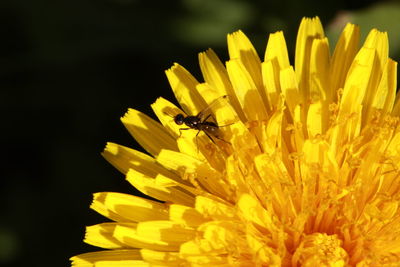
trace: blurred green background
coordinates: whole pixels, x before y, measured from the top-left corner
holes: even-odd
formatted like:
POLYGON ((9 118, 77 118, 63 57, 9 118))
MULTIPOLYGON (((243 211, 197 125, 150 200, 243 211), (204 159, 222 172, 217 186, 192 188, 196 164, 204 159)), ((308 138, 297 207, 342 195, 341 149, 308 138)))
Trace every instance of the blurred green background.
POLYGON ((360 24, 364 35, 373 27, 389 32, 391 57, 398 61, 400 53, 400 3, 396 1, 344 1, 291 0, 269 1, 222 0, 142 1, 136 0, 38 0, 34 1, 4 0, 0 3, 1 113, 1 162, 0 199, 3 209, 0 222, 0 266, 69 266, 68 258, 76 254, 98 250, 82 242, 85 226, 106 221, 89 208, 92 193, 102 191, 137 193, 113 167, 99 156, 106 142, 111 141, 140 149, 118 120, 130 106, 152 115, 149 105, 160 95, 175 102, 164 74, 174 61, 181 63, 201 81, 196 54, 212 47, 223 61, 227 60, 226 34, 241 28, 249 37, 263 58, 268 33, 284 29, 289 49, 293 51, 298 24, 303 16, 320 16, 329 36, 335 37, 346 21, 351 21, 360 24))

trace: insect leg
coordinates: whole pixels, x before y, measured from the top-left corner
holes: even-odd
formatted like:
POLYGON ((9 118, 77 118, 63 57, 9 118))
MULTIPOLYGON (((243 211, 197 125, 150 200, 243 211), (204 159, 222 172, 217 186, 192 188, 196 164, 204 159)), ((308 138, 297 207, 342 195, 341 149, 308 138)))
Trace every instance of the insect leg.
POLYGON ((212 136, 205 131, 204 132, 214 144, 216 144, 214 140, 213 141, 213 137, 226 143, 231 145, 231 143, 216 135, 212 135, 212 136))
MULTIPOLYGON (((203 122, 207 121, 208 118, 212 116, 210 113, 203 121, 203 122)), ((215 118, 213 116, 212 118, 215 120, 215 118)))
MULTIPOLYGON (((205 122, 211 117, 212 118, 215 124, 217 124, 217 121, 215 117, 211 114, 210 114, 201 122, 205 122)), ((220 126, 218 125, 217 125, 218 127, 220 126)))
POLYGON ((198 138, 197 138, 200 132, 200 131, 199 129, 195 137, 196 142, 197 154, 199 152, 198 143, 198 138))
MULTIPOLYGON (((210 134, 209 134, 205 131, 203 131, 211 141, 215 144, 216 144, 214 140, 213 139, 210 134)), ((219 138, 215 136, 216 138, 221 139, 219 138)))

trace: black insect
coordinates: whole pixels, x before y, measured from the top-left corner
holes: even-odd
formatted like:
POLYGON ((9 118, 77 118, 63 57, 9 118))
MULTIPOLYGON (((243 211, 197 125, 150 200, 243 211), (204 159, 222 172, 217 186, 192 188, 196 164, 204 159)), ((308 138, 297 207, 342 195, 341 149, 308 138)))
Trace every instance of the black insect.
POLYGON ((219 128, 230 125, 232 124, 222 125, 217 125, 213 116, 210 112, 215 106, 220 105, 222 101, 229 97, 227 95, 219 97, 215 100, 206 108, 200 112, 195 116, 186 116, 183 114, 177 114, 174 118, 174 122, 178 125, 184 125, 188 127, 179 129, 181 135, 183 130, 187 130, 192 129, 197 130, 196 139, 198 135, 202 130, 214 143, 214 138, 218 139, 227 143, 229 143, 222 138, 222 134, 219 128), (211 117, 214 121, 210 121, 211 117))

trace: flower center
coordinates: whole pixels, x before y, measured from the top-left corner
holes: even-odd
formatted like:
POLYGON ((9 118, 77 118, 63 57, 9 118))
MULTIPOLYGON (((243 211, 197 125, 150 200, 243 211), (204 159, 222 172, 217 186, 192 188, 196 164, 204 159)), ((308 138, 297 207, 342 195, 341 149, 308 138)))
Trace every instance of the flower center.
POLYGON ((328 235, 324 233, 314 233, 305 237, 295 252, 292 259, 294 266, 312 266, 347 266, 348 261, 349 257, 347 253, 342 246, 342 242, 337 235, 328 235))

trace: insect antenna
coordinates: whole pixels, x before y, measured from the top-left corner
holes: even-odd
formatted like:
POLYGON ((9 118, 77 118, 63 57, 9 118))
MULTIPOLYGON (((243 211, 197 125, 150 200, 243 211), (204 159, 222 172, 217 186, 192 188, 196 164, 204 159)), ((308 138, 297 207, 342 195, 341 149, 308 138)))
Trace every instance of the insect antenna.
POLYGON ((164 111, 163 110, 163 114, 172 118, 172 119, 176 116, 171 114, 171 113, 164 111))

